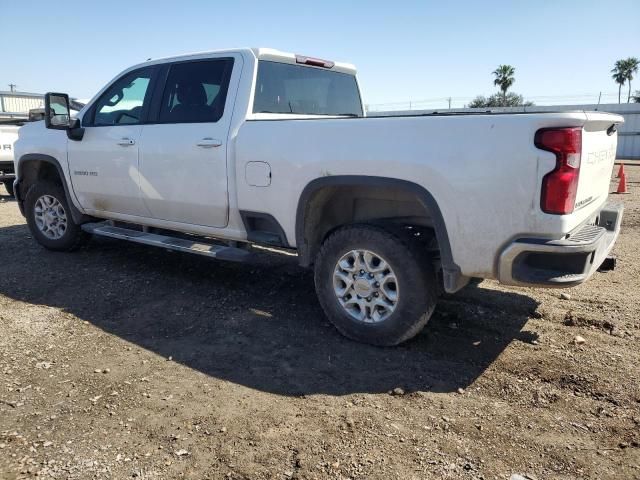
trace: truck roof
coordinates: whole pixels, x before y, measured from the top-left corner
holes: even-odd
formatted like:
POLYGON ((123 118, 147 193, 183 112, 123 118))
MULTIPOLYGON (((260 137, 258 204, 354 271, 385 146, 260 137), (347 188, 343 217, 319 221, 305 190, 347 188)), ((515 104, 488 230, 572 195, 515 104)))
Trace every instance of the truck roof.
MULTIPOLYGON (((184 54, 153 59, 149 59, 146 63, 162 63, 170 61, 189 59, 189 58, 206 56, 208 54, 242 53, 249 54, 260 60, 267 60, 285 63, 296 64, 296 54, 269 48, 260 47, 258 48, 241 48, 212 50, 188 53, 184 54)), ((331 62, 334 63, 330 70, 355 75, 357 71, 353 64, 341 62, 331 62)), ((320 68, 311 66, 311 68, 320 68)))

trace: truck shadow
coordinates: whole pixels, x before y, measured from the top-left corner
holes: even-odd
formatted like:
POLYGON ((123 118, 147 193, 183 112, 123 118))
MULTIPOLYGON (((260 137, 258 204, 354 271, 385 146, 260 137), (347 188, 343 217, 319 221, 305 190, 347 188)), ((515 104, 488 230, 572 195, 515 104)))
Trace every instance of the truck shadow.
POLYGON ((316 299, 311 272, 298 268, 295 258, 266 256, 253 265, 227 263, 109 240, 95 239, 81 251, 71 254, 48 252, 37 245, 24 225, 0 228, 0 263, 3 267, 0 283, 0 294, 19 301, 59 308, 116 336, 209 375, 260 390, 283 395, 377 393, 401 387, 408 391, 450 392, 473 383, 513 340, 531 342, 536 335, 520 331, 538 305, 534 300, 524 295, 471 286, 454 296, 444 298, 424 331, 414 340, 395 348, 378 348, 356 343, 344 338, 327 322, 316 299))

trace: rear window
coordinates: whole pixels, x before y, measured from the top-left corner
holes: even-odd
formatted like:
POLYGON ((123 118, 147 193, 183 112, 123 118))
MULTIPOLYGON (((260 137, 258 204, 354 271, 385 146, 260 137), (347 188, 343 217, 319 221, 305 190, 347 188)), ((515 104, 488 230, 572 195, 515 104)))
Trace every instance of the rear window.
POLYGON ((253 113, 273 113, 319 115, 339 115, 362 116, 362 110, 360 98, 355 76, 338 72, 317 68, 266 61, 259 61, 253 113))

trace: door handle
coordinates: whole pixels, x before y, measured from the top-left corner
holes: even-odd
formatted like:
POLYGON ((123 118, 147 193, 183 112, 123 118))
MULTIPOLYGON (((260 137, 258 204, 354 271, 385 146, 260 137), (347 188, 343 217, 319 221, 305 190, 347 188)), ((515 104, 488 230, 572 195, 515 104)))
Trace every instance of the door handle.
POLYGON ((196 145, 200 147, 207 148, 218 147, 222 145, 222 141, 207 137, 199 141, 196 145))
POLYGON ((136 141, 127 137, 124 137, 118 141, 117 144, 123 146, 127 146, 134 145, 136 141))

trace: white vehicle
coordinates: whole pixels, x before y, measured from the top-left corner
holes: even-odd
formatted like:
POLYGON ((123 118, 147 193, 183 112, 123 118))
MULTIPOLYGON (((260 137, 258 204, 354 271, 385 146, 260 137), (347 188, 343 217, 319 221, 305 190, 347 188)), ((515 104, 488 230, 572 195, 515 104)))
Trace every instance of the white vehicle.
POLYGON ((582 283, 596 271, 610 251, 619 232, 623 207, 606 203, 621 116, 595 112, 515 114, 441 114, 378 118, 365 116, 353 66, 265 49, 239 49, 186 55, 149 61, 125 70, 99 92, 73 119, 69 119, 68 98, 63 94, 47 94, 45 121, 23 126, 16 147, 16 196, 36 240, 51 250, 72 250, 90 233, 241 262, 251 257, 251 243, 295 250, 303 266, 314 266, 317 294, 327 316, 348 338, 379 345, 395 345, 417 334, 430 318, 440 293, 458 291, 473 278, 493 278, 510 285, 565 287, 582 283))
POLYGON ((14 144, 18 138, 18 134, 19 126, 6 123, 0 123, 0 183, 3 183, 9 195, 14 196, 13 185, 15 179, 14 168, 14 144))

